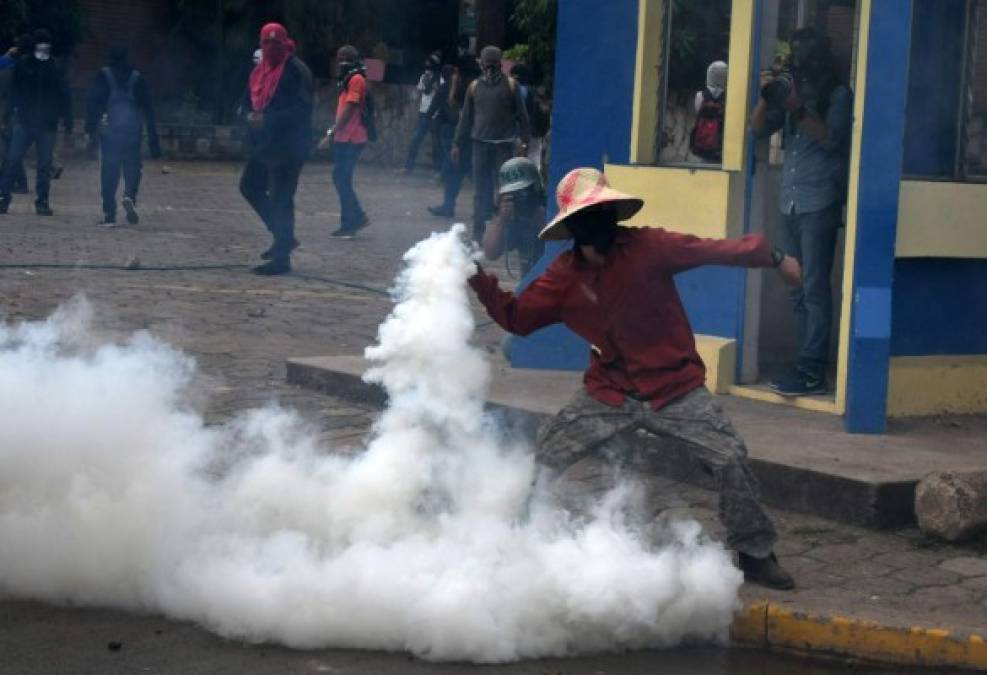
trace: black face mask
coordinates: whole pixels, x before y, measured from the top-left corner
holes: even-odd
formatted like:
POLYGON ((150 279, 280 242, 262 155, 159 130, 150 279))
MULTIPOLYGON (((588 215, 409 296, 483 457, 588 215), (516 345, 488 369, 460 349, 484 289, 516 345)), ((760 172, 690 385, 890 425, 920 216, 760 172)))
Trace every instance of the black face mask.
POLYGON ((597 210, 589 209, 578 212, 566 220, 566 227, 573 236, 576 247, 591 246, 599 254, 606 255, 611 248, 616 237, 618 225, 614 209, 597 210))

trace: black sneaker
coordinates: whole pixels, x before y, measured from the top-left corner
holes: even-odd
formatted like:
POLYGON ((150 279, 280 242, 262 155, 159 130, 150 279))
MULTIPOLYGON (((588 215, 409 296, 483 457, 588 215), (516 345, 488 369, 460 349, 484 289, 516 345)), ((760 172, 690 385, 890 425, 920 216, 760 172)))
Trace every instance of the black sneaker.
MULTIPOLYGON (((269 260, 273 258, 275 250, 275 246, 273 243, 272 246, 260 254, 260 258, 264 260, 269 260)), ((300 246, 300 242, 296 239, 294 239, 289 249, 289 253, 295 250, 300 246)))
POLYGON ((355 232, 352 230, 340 228, 330 234, 331 238, 339 239, 350 240, 355 238, 355 232))
POLYGON ((824 394, 828 391, 825 379, 797 369, 794 373, 779 378, 770 384, 770 388, 775 392, 783 396, 792 397, 818 395, 824 394))
POLYGON ((104 214, 103 218, 97 222, 97 226, 107 228, 112 228, 117 227, 116 219, 115 215, 104 214))
POLYGON ((433 216, 441 218, 454 218, 454 212, 450 209, 445 208, 441 206, 428 206, 428 210, 433 216))
POLYGON ((35 206, 35 210, 37 215, 46 216, 50 216, 54 215, 54 211, 52 210, 47 202, 36 202, 35 206))
POLYGON ((63 172, 64 167, 60 165, 52 168, 51 173, 51 180, 59 180, 63 172))
POLYGON ((291 267, 290 260, 286 258, 281 260, 273 260, 256 267, 252 270, 254 274, 265 276, 283 275, 291 272, 291 267))
POLYGON ((7 214, 11 201, 11 195, 2 195, 0 198, 0 214, 7 214))
POLYGON ((792 590, 796 586, 793 577, 779 564, 776 556, 772 553, 766 558, 756 558, 741 552, 739 556, 739 566, 744 574, 745 582, 752 583, 779 590, 792 590))
POLYGON ((139 215, 136 210, 134 201, 130 196, 125 196, 122 200, 121 204, 126 212, 126 218, 128 223, 132 225, 137 225, 139 222, 139 215))

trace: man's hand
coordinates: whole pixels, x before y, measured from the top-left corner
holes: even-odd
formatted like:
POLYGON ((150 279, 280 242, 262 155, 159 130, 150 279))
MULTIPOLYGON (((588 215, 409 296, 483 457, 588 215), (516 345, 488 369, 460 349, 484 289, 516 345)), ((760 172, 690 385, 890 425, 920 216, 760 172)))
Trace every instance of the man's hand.
POLYGON ((513 195, 508 194, 502 196, 499 201, 498 210, 499 217, 502 223, 506 223, 511 221, 514 219, 516 210, 515 207, 515 201, 513 195))
POLYGON ((324 150, 328 148, 332 145, 333 141, 333 129, 329 129, 317 145, 317 150, 324 150))
POLYGON ((264 118, 262 113, 251 111, 247 116, 247 121, 250 126, 255 129, 262 127, 264 118))
POLYGON ((794 257, 786 255, 780 264, 777 269, 782 278, 788 285, 795 286, 800 286, 802 283, 802 273, 800 264, 794 257))
POLYGON ((458 165, 460 161, 460 150, 458 145, 453 145, 450 152, 450 158, 453 163, 458 165))
POLYGON ((801 109, 804 104, 794 86, 790 90, 783 104, 784 108, 789 112, 795 112, 801 109))
POLYGON ((776 72, 772 69, 767 69, 760 72, 759 91, 776 79, 776 72))

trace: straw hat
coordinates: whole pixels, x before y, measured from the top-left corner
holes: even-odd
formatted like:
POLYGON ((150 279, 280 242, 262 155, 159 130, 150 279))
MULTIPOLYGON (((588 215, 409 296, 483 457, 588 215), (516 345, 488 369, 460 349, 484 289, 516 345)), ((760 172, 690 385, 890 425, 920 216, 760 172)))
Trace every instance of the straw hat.
POLYGON ((618 221, 624 221, 634 216, 643 206, 643 200, 612 189, 603 173, 593 168, 578 168, 568 173, 558 185, 556 194, 559 211, 557 216, 540 231, 539 238, 543 240, 561 240, 571 238, 571 234, 565 226, 565 219, 588 207, 603 204, 613 204, 616 208, 618 221))

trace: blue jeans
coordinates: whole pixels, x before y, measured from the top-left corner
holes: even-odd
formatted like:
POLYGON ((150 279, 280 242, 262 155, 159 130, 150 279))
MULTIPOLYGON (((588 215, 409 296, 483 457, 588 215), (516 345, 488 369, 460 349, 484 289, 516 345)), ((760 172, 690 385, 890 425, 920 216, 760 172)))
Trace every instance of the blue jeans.
POLYGON ((341 229, 348 231, 354 231, 362 224, 366 217, 354 188, 353 183, 355 170, 364 144, 338 142, 333 144, 333 154, 334 166, 332 175, 334 184, 339 197, 341 213, 341 229))
POLYGON ((11 137, 5 169, 0 177, 0 197, 7 198, 10 194, 17 171, 31 145, 35 144, 38 159, 36 177, 36 204, 48 204, 52 163, 56 137, 55 130, 41 130, 28 128, 22 124, 16 124, 11 137))
POLYGON ((137 194, 142 174, 140 137, 133 139, 114 139, 104 136, 100 144, 101 158, 101 188, 103 213, 107 216, 116 216, 116 194, 122 171, 124 182, 124 194, 136 202, 137 194))
POLYGON ((252 156, 248 161, 241 176, 240 189, 241 193, 258 214, 274 239, 272 250, 272 260, 282 261, 288 259, 296 243, 294 232, 295 225, 294 198, 303 162, 287 160, 281 162, 269 163, 252 156))
POLYGON ((431 127, 429 117, 424 113, 419 113, 418 120, 409 148, 408 154, 405 165, 406 170, 411 171, 414 167, 421 144, 428 134, 431 127))
POLYGON ((803 282, 802 286, 790 289, 790 297, 796 314, 799 349, 797 364, 799 370, 820 378, 825 377, 829 357, 830 335, 832 323, 832 292, 830 280, 835 256, 835 248, 843 210, 838 203, 821 210, 809 213, 784 215, 781 242, 784 251, 797 259, 802 267, 803 282))
POLYGON ((465 144, 461 149, 460 161, 456 163, 452 161, 451 154, 456 126, 444 122, 440 127, 440 138, 442 142, 443 157, 441 174, 444 190, 442 209, 454 213, 457 199, 465 176, 467 172, 467 167, 471 167, 472 143, 465 144))

